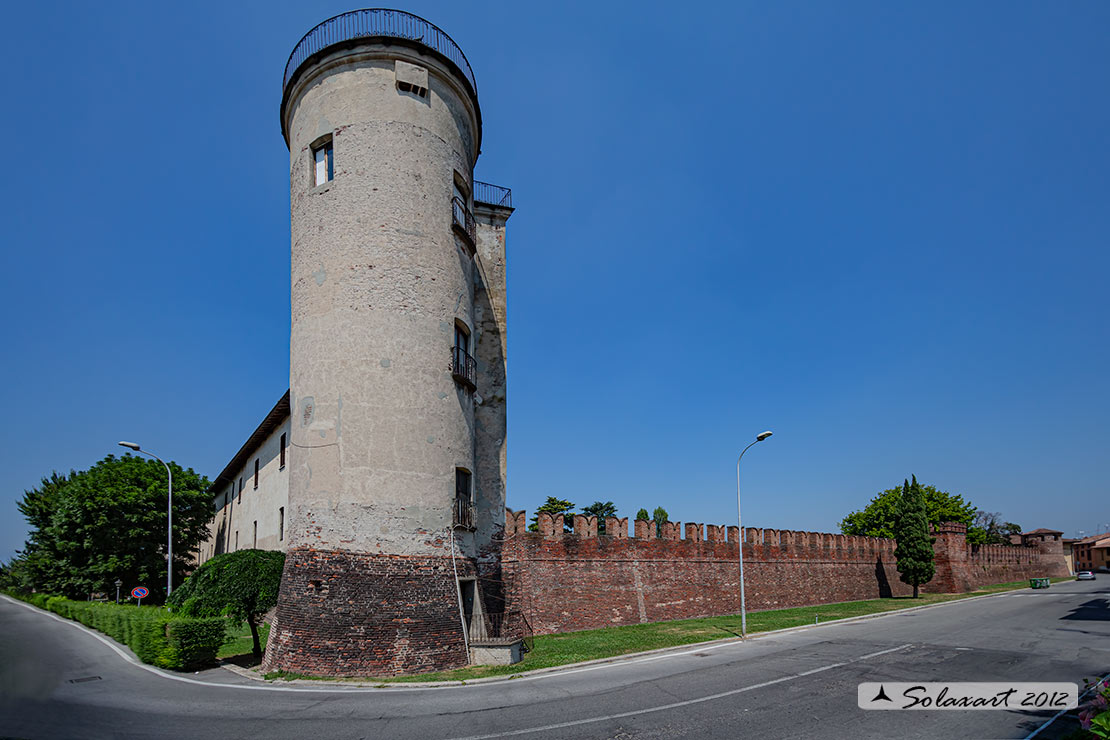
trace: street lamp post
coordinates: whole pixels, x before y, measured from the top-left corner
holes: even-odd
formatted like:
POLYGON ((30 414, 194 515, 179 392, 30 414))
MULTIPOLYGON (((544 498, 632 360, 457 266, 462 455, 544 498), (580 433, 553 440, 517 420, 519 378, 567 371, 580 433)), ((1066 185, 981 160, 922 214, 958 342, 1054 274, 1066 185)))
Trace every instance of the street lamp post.
POLYGON ((741 613, 741 636, 746 638, 746 618, 743 555, 744 533, 741 516, 740 481, 740 464, 744 453, 754 445, 772 436, 772 431, 765 431, 757 435, 756 439, 743 449, 737 460, 737 499, 738 521, 738 543, 741 613))
POLYGON ((119 604, 120 596, 120 589, 123 584, 122 580, 118 579, 114 582, 116 589, 116 604, 119 604))
POLYGON ((172 472, 169 465, 155 454, 143 449, 136 443, 120 441, 119 445, 137 452, 148 455, 162 463, 166 469, 168 478, 168 506, 167 510, 168 516, 167 553, 167 600, 172 590, 173 581, 172 576, 172 560, 173 556, 172 539, 172 472))

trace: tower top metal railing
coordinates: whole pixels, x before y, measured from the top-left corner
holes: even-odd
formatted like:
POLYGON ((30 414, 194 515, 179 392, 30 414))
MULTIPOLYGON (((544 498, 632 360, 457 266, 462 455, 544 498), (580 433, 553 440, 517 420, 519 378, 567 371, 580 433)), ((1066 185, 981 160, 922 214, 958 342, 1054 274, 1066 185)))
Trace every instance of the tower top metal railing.
POLYGON ((484 203, 495 206, 512 208, 512 196, 511 189, 489 183, 478 181, 474 181, 474 201, 480 203, 484 203))
POLYGON ((350 11, 325 20, 306 33, 296 45, 285 66, 283 81, 283 98, 300 67, 314 55, 331 46, 366 38, 380 37, 402 39, 417 43, 438 53, 454 64, 458 68, 477 96, 476 81, 470 64, 460 48, 446 33, 429 21, 404 11, 378 8, 350 11))

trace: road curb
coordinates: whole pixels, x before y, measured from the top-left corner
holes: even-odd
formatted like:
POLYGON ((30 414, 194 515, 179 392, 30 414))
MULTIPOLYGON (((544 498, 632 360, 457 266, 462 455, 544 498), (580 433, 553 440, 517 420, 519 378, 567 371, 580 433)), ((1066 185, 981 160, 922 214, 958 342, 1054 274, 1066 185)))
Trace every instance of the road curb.
MULTIPOLYGON (((756 633, 744 638, 735 637, 686 644, 531 670, 512 674, 461 680, 418 682, 403 682, 376 680, 351 680, 340 678, 302 679, 265 679, 259 672, 228 664, 221 666, 240 676, 268 684, 300 686, 317 686, 329 684, 363 688, 404 689, 458 687, 536 678, 562 672, 568 672, 649 658, 664 657, 669 654, 680 654, 730 645, 737 645, 771 636, 803 631, 898 615, 970 602, 983 599, 1007 596, 1025 591, 1032 592, 1030 587, 1016 589, 941 602, 834 620, 823 623, 790 627, 756 633)), ((830 604, 817 606, 835 606, 830 604)))

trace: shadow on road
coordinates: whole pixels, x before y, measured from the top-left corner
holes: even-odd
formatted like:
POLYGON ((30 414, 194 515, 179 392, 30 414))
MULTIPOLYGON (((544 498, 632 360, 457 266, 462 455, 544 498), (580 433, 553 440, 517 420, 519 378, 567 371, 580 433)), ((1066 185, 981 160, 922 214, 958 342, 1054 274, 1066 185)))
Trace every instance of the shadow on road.
POLYGON ((1092 599, 1076 607, 1066 615, 1059 618, 1062 620, 1101 621, 1110 621, 1110 600, 1106 599, 1092 599))

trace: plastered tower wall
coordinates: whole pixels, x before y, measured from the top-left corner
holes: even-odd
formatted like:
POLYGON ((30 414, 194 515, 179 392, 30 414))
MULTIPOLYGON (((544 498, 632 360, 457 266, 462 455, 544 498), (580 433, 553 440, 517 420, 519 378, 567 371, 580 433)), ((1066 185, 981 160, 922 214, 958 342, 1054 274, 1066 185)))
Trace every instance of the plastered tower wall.
POLYGON ((503 595, 500 588, 502 547, 506 498, 507 458, 507 356, 506 221, 512 212, 511 208, 479 203, 475 207, 476 231, 475 307, 475 353, 479 377, 475 400, 475 483, 477 494, 477 528, 474 536, 478 544, 478 567, 489 612, 504 610, 503 595))
POLYGON ((476 474, 477 530, 452 529, 457 468, 476 473, 476 419, 504 436, 504 358, 486 360, 483 375, 501 378, 500 411, 475 411, 479 393, 454 380, 450 358, 457 324, 489 345, 505 345, 496 323, 478 327, 474 301, 480 283, 473 248, 452 224, 452 193, 473 191, 473 169, 480 141, 480 115, 475 91, 457 66, 418 43, 396 38, 358 38, 310 57, 287 88, 281 116, 290 151, 292 270, 290 473, 287 563, 267 657, 267 668, 319 674, 387 674, 446 668, 467 663, 455 576, 475 576, 479 552, 488 552, 491 533, 503 527, 504 476, 476 474), (331 140, 334 178, 320 185, 314 182, 313 148, 331 140))

